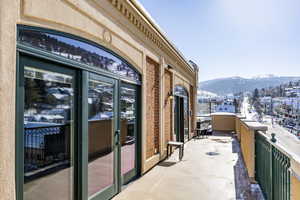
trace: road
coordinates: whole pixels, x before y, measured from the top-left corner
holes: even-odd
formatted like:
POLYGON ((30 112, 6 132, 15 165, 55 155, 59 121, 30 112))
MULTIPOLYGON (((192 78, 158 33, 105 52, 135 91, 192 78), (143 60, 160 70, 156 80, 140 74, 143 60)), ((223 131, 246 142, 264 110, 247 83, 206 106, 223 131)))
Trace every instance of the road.
POLYGON ((248 97, 245 97, 243 101, 241 109, 241 113, 247 118, 245 119, 250 119, 255 120, 256 116, 256 113, 252 112, 251 113, 249 112, 250 106, 250 104, 248 102, 248 97))
MULTIPOLYGON (((267 115, 263 115, 263 121, 262 123, 268 126, 268 130, 267 133, 271 138, 271 133, 275 133, 276 134, 275 138, 277 139, 277 143, 281 144, 288 152, 292 152, 297 155, 300 159, 300 139, 299 139, 294 135, 284 128, 274 122, 272 125, 272 117, 267 115)), ((257 121, 257 115, 255 112, 249 113, 248 107, 249 109, 250 107, 247 96, 245 97, 243 102, 241 112, 245 115, 247 119, 251 119, 257 121)))
POLYGON ((278 143, 280 143, 283 147, 292 152, 300 157, 300 139, 298 139, 295 135, 291 133, 287 130, 281 126, 274 122, 272 126, 272 117, 270 116, 264 116, 263 119, 263 123, 267 125, 268 127, 268 129, 267 134, 271 135, 271 133, 275 133, 276 134, 275 138, 276 138, 278 143))

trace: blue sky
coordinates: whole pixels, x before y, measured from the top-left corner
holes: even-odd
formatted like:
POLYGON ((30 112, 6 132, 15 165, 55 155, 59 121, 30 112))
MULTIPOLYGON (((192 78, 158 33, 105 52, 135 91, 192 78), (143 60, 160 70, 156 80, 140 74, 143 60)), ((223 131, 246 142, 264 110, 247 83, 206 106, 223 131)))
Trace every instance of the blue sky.
POLYGON ((200 67, 200 81, 223 77, 237 76, 248 77, 265 74, 272 74, 281 76, 290 75, 295 76, 300 74, 300 0, 183 0, 140 0, 140 2, 146 9, 160 26, 165 31, 167 35, 186 57, 195 61, 200 67))

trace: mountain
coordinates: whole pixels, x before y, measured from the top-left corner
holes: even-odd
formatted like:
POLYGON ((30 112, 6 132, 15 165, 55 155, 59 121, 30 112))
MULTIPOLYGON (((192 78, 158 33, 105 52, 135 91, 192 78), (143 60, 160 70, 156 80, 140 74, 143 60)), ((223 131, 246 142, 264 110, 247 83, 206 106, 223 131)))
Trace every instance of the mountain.
POLYGON ((248 91, 252 91, 256 88, 260 89, 275 86, 282 84, 287 83, 291 81, 295 81, 300 80, 300 76, 296 77, 297 76, 280 76, 268 75, 264 75, 262 76, 258 76, 250 78, 245 78, 237 76, 233 77, 216 79, 200 82, 199 85, 200 90, 204 90, 210 92, 220 95, 224 95, 232 93, 244 92, 248 91))
POLYGON ((218 95, 214 93, 202 90, 198 90, 197 92, 197 96, 201 96, 203 98, 208 98, 217 97, 218 95))

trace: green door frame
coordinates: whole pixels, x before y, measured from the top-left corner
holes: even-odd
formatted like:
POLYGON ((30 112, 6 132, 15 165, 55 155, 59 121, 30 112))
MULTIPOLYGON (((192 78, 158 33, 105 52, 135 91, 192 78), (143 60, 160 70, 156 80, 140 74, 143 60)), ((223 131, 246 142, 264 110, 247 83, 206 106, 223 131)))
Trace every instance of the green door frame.
MULTIPOLYGON (((115 114, 116 118, 115 123, 116 130, 120 130, 119 118, 119 106, 120 98, 119 94, 121 85, 124 85, 137 88, 137 115, 136 132, 141 133, 141 108, 140 104, 141 100, 141 90, 139 81, 134 81, 116 74, 65 58, 37 48, 18 43, 16 55, 17 60, 16 73, 16 120, 15 125, 16 129, 16 166, 15 170, 16 178, 16 200, 23 200, 24 165, 24 152, 23 147, 24 143, 22 135, 17 133, 23 133, 23 115, 19 113, 24 113, 24 70, 22 66, 24 65, 23 58, 36 61, 44 66, 47 65, 51 66, 50 72, 54 68, 63 73, 73 72, 76 80, 75 83, 78 96, 75 106, 77 123, 75 129, 78 134, 76 134, 74 152, 76 156, 76 169, 74 173, 74 191, 77 193, 73 195, 75 200, 84 200, 88 199, 87 185, 88 183, 87 179, 88 149, 88 84, 90 73, 96 74, 104 78, 102 80, 111 80, 115 81, 115 110, 115 114)), ((97 195, 93 200, 102 200, 110 198, 111 196, 120 192, 123 184, 128 182, 132 177, 126 178, 121 178, 120 163, 120 148, 116 148, 115 156, 118 160, 115 169, 115 176, 117 180, 115 187, 108 190, 101 195, 97 195)), ((18 29, 38 30, 39 31, 57 34, 99 46, 98 44, 70 34, 43 28, 18 25, 18 29)), ((135 177, 139 176, 141 172, 141 135, 136 133, 137 137, 136 173, 135 177)), ((116 132, 115 143, 119 142, 118 132, 116 132)), ((108 52, 116 55, 113 51, 103 48, 108 52)))
MULTIPOLYGON (((136 139, 135 152, 135 168, 131 170, 124 175, 122 177, 121 172, 121 170, 120 169, 121 183, 120 187, 125 184, 129 182, 137 176, 139 172, 139 161, 140 161, 138 152, 139 152, 140 149, 138 144, 140 143, 140 134, 137 133, 141 132, 139 130, 139 124, 138 119, 140 119, 139 114, 139 110, 138 105, 140 101, 139 100, 139 87, 135 85, 130 84, 123 82, 122 81, 120 85, 120 89, 121 91, 121 87, 130 88, 130 89, 134 89, 136 92, 135 101, 136 99, 135 109, 135 113, 136 121, 134 127, 134 134, 136 139)), ((121 110, 120 107, 121 103, 120 103, 119 108, 119 117, 120 115, 121 110)), ((119 148, 121 152, 121 145, 121 144, 119 144, 119 148)), ((120 154, 120 162, 121 160, 121 153, 120 154)), ((122 102, 120 100, 119 98, 119 102, 122 102)), ((118 97, 121 98, 121 95, 118 97)), ((121 162, 120 165, 121 167, 121 162)))
MULTIPOLYGON (((78 97, 75 104, 76 116, 75 120, 79 122, 75 128, 76 132, 74 140, 75 145, 73 150, 75 155, 77 155, 74 161, 75 166, 74 181, 74 199, 86 200, 88 196, 87 189, 88 179, 87 181, 88 151, 88 82, 90 76, 99 76, 101 81, 106 82, 114 83, 114 111, 116 118, 114 126, 116 131, 114 134, 115 145, 114 150, 114 162, 115 166, 114 170, 115 180, 115 184, 111 187, 99 192, 90 199, 95 200, 105 200, 112 197, 121 191, 122 185, 127 183, 139 175, 141 167, 140 165, 141 157, 141 139, 140 134, 135 133, 137 137, 136 158, 136 168, 121 178, 121 167, 120 158, 121 154, 120 149, 120 135, 117 130, 120 130, 120 102, 120 87, 123 86, 136 89, 137 93, 136 116, 138 120, 141 114, 140 108, 140 87, 136 85, 131 84, 95 73, 84 70, 73 68, 67 64, 57 63, 50 60, 36 57, 26 53, 18 52, 17 55, 17 78, 16 101, 17 105, 16 110, 16 133, 23 133, 23 115, 19 113, 24 113, 24 68, 25 64, 39 68, 44 68, 50 71, 54 71, 60 73, 73 73, 76 86, 74 89, 78 97)), ((24 166, 24 152, 23 148, 24 142, 22 136, 24 134, 16 134, 16 180, 17 200, 23 200, 24 166)), ((141 121, 137 120, 135 130, 136 132, 140 132, 141 128, 141 121)))
MULTIPOLYGON (((75 70, 67 68, 61 64, 59 67, 55 64, 36 58, 23 55, 17 54, 18 61, 16 93, 16 136, 15 134, 16 140, 16 195, 17 199, 23 199, 24 170, 24 105, 25 100, 24 75, 24 70, 25 66, 32 67, 37 69, 41 69, 49 71, 69 75, 74 77, 72 86, 74 89, 74 112, 73 116, 74 122, 74 134, 72 139, 74 144, 73 149, 71 149, 74 153, 74 155, 81 155, 81 151, 78 147, 79 139, 80 126, 77 125, 80 120, 80 111, 78 107, 81 103, 79 98, 75 98, 80 95, 79 93, 81 90, 80 86, 77 81, 81 79, 79 72, 75 70)), ((80 191, 77 187, 80 177, 76 175, 80 170, 82 166, 78 165, 80 158, 79 156, 74 156, 74 175, 74 182, 73 189, 75 200, 80 196, 80 191)))
MULTIPOLYGON (((91 78, 98 81, 105 83, 109 83, 113 85, 113 90, 114 90, 113 94, 114 116, 115 116, 113 128, 113 139, 114 169, 114 184, 98 192, 88 199, 93 200, 106 200, 111 198, 119 192, 120 179, 119 170, 120 172, 119 162, 120 152, 118 147, 120 142, 119 135, 119 128, 120 130, 119 121, 119 112, 118 114, 119 106, 119 93, 118 95, 119 82, 116 80, 111 78, 105 77, 101 75, 89 72, 88 75, 87 85, 84 88, 88 90, 88 82, 91 78)), ((86 137, 87 140, 85 144, 83 144, 83 147, 87 153, 86 159, 86 163, 84 163, 84 166, 88 167, 88 135, 88 131, 86 131, 87 139, 86 137)), ((84 120, 88 128, 88 115, 87 117, 86 115, 84 120)), ((85 105, 85 109, 88 110, 88 105, 87 102, 85 105)), ((88 184, 87 175, 86 173, 86 178, 85 176, 86 181, 88 184)), ((83 187, 87 188, 87 184, 83 187)), ((86 100, 89 99, 87 95, 86 100)))

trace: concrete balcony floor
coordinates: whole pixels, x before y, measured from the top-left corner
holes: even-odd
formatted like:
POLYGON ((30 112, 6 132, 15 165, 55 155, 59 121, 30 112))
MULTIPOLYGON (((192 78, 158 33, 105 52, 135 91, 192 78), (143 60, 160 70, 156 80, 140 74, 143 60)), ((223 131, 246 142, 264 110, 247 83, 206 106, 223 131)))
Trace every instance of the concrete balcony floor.
POLYGON ((259 188, 255 185, 251 185, 249 181, 241 154, 239 144, 235 138, 228 135, 229 134, 216 133, 203 139, 193 139, 185 144, 185 150, 183 160, 178 162, 178 149, 173 153, 171 157, 162 162, 140 178, 126 186, 124 190, 112 199, 117 200, 197 200, 201 199, 206 200, 248 200, 263 199, 259 188))

